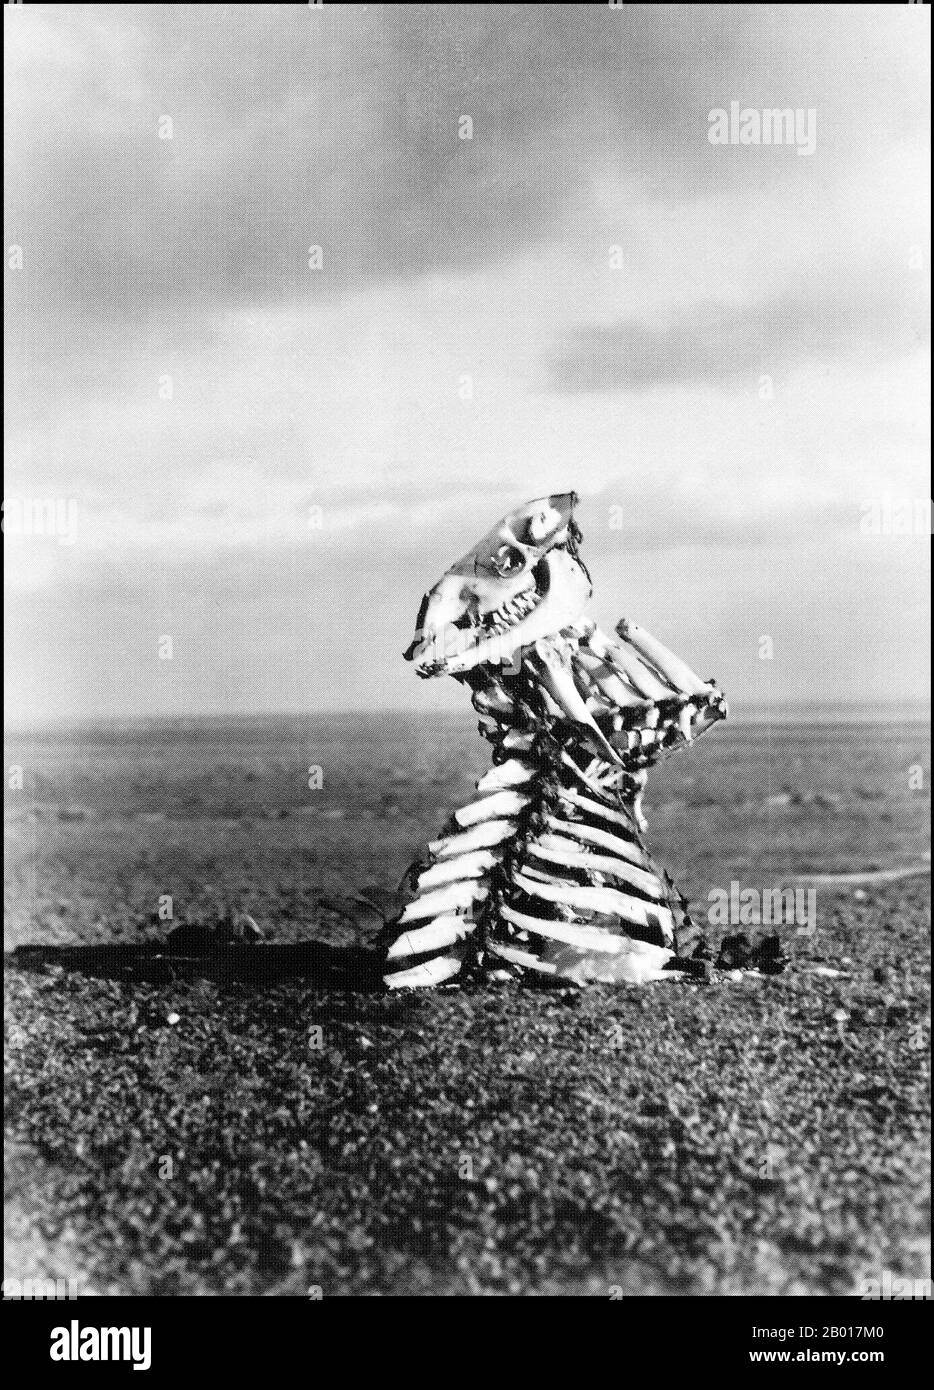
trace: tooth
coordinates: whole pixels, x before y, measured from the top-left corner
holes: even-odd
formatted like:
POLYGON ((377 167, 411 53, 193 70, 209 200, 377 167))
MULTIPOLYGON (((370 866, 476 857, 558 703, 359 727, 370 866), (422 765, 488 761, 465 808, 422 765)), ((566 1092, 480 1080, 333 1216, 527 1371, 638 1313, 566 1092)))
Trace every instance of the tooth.
POLYGON ((558 632, 579 618, 592 590, 586 575, 568 551, 554 550, 547 553, 539 563, 544 574, 545 593, 521 621, 510 628, 508 643, 484 641, 451 657, 444 668, 451 675, 462 673, 495 657, 502 662, 519 648, 530 645, 538 639, 558 632))
POLYGON ((625 619, 621 619, 616 628, 618 635, 626 642, 630 643, 641 656, 651 664, 674 689, 683 694, 693 694, 713 690, 712 686, 703 680, 686 664, 644 629, 625 619))

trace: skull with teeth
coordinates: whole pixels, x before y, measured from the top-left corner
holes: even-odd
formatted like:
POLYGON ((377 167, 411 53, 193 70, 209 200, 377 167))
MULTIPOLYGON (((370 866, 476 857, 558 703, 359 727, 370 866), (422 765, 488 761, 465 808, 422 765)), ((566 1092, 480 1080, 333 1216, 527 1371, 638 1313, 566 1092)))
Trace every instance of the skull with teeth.
POLYGON ((556 633, 579 617, 592 592, 589 577, 575 550, 579 534, 572 516, 577 496, 572 492, 537 499, 506 515, 475 547, 454 564, 422 599, 415 636, 405 655, 421 677, 462 674, 482 664, 500 664, 512 660, 517 652, 543 637, 556 633))
POLYGON ((649 765, 695 738, 727 713, 722 694, 637 624, 623 618, 610 639, 584 613, 592 585, 578 552, 581 535, 574 521, 575 493, 539 498, 511 512, 445 573, 422 601, 414 640, 406 654, 422 677, 450 674, 470 688, 481 732, 493 745, 493 766, 476 784, 477 798, 453 813, 443 833, 405 876, 410 899, 386 934, 386 982, 392 989, 448 984, 477 970, 563 980, 638 983, 663 978, 675 960, 680 974, 703 969, 703 942, 680 894, 647 850, 641 800, 649 765))

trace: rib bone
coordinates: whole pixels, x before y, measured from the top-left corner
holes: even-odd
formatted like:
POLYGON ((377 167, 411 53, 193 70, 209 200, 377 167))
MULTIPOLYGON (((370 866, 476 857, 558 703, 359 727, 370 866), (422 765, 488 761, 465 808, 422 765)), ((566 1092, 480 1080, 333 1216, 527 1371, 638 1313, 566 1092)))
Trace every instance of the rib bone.
POLYGON ((649 765, 698 736, 727 713, 723 696, 636 624, 621 621, 614 641, 583 614, 591 583, 577 552, 581 536, 574 521, 575 494, 544 497, 509 513, 426 594, 408 655, 422 677, 450 673, 469 688, 482 733, 494 749, 493 766, 476 782, 477 795, 453 813, 446 832, 429 844, 430 860, 418 866, 414 894, 394 924, 395 938, 386 956, 386 980, 391 988, 424 987, 452 982, 493 962, 493 978, 524 973, 579 982, 634 983, 678 978, 672 951, 697 948, 697 933, 683 901, 644 846, 641 801, 649 765))

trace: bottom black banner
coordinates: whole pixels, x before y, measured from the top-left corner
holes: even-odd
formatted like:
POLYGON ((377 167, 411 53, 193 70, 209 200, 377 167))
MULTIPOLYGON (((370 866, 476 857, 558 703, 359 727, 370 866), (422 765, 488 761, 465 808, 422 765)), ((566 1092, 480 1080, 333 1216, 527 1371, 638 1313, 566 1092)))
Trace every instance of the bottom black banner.
MULTIPOLYGON (((340 1369, 358 1377, 366 1368, 368 1351, 384 1375, 388 1353, 398 1375, 401 1329, 398 1311, 383 1312, 380 1299, 252 1299, 245 1305, 232 1299, 45 1299, 6 1297, 4 1341, 27 1376, 41 1370, 66 1385, 77 1375, 141 1373, 158 1380, 196 1373, 245 1376, 296 1371, 304 1377, 332 1374, 334 1358, 347 1357, 340 1369)), ((894 1373, 916 1373, 922 1357, 922 1333, 929 1324, 924 1289, 913 1297, 869 1299, 755 1298, 670 1299, 610 1298, 600 1317, 581 1308, 573 1321, 567 1308, 526 1309, 521 1326, 501 1324, 495 1307, 486 1311, 486 1329, 496 1337, 495 1363, 499 1372, 509 1360, 508 1344, 516 1343, 516 1366, 527 1373, 536 1350, 550 1362, 564 1350, 572 1363, 582 1356, 616 1363, 620 1376, 648 1363, 659 1378, 684 1371, 707 1378, 722 1372, 746 1373, 753 1384, 759 1369, 869 1371, 882 1383, 894 1373)), ((472 1350, 484 1372, 489 1372, 491 1347, 474 1334, 467 1349, 460 1341, 464 1314, 434 1311, 429 1324, 420 1324, 414 1311, 406 1316, 406 1362, 414 1371, 426 1352, 436 1359, 440 1340, 446 1362, 455 1336, 460 1374, 471 1369, 465 1353, 472 1350)))

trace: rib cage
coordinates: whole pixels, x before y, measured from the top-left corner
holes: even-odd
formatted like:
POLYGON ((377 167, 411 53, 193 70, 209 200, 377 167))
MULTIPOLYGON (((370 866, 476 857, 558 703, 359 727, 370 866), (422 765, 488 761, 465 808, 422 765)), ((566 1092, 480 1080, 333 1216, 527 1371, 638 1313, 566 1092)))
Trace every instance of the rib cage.
POLYGON ((477 783, 478 797, 454 813, 441 836, 407 875, 414 894, 399 918, 387 956, 386 983, 392 987, 422 987, 456 981, 461 975, 487 968, 573 980, 642 981, 656 977, 674 958, 696 950, 699 935, 675 886, 652 859, 643 839, 645 824, 640 805, 648 767, 660 757, 690 741, 727 713, 723 695, 640 629, 621 621, 616 642, 585 620, 522 651, 518 668, 509 672, 486 666, 459 678, 471 687, 482 733, 493 745, 493 767, 477 783))

